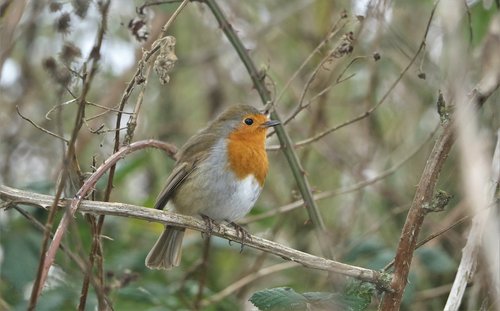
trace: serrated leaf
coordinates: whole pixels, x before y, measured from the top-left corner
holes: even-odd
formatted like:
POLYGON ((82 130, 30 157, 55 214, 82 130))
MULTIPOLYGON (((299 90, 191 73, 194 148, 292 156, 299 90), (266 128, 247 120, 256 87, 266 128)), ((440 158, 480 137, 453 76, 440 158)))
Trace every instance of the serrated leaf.
POLYGON ((305 310, 307 303, 307 299, 302 295, 296 292, 292 288, 284 287, 275 288, 262 290, 254 293, 249 299, 259 310, 264 311, 295 310, 305 310))
POLYGON ((281 287, 279 288, 267 289, 254 293, 249 300, 261 311, 300 310, 331 310, 354 311, 364 311, 371 301, 371 291, 373 288, 368 289, 358 285, 356 289, 352 288, 350 293, 344 294, 325 292, 308 292, 301 294, 296 292, 291 288, 281 287))
POLYGON ((368 283, 354 281, 346 287, 345 292, 344 299, 345 305, 349 307, 349 310, 358 311, 363 311, 368 307, 371 302, 372 297, 375 289, 373 285, 368 283))

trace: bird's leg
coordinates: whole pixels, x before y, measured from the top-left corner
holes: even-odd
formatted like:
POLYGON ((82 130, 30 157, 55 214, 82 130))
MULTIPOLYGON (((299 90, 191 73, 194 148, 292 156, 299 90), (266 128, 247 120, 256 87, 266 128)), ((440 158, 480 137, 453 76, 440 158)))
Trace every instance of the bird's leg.
MULTIPOLYGON (((207 231, 205 233, 207 236, 208 239, 211 235, 213 231, 214 225, 217 225, 213 219, 203 214, 200 214, 205 223, 206 227, 207 227, 207 231)), ((202 236, 204 239, 203 233, 202 231, 202 236)))
POLYGON ((240 250, 240 254, 243 250, 245 240, 252 240, 251 234, 243 227, 239 225, 234 222, 229 222, 229 223, 236 231, 237 237, 240 237, 241 246, 240 250))

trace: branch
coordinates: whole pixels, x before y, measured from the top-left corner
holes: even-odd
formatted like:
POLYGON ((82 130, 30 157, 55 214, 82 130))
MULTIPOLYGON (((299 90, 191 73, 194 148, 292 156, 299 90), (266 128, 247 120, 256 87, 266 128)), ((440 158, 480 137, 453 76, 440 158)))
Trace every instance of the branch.
MULTIPOLYGON (((118 161, 127 155, 135 151, 148 147, 152 147, 165 150, 173 157, 176 151, 175 147, 171 145, 153 140, 147 140, 145 141, 138 141, 122 148, 110 157, 88 178, 72 200, 71 205, 67 210, 59 224, 52 241, 46 252, 43 252, 43 259, 40 266, 38 279, 40 285, 39 291, 37 291, 37 299, 41 291, 42 287, 47 277, 49 270, 55 259, 56 253, 61 243, 68 226, 80 204, 83 198, 87 196, 94 188, 97 182, 104 174, 107 171, 118 161)), ((52 198, 51 214, 55 214, 55 210, 60 201, 60 197, 61 193, 58 192, 55 197, 52 198)), ((47 228, 46 235, 50 235, 50 228, 47 228)))
MULTIPOLYGON (((418 146, 407 156, 388 169, 383 172, 379 175, 369 179, 361 181, 355 184, 338 189, 321 192, 314 194, 313 197, 315 201, 321 200, 354 192, 371 185, 379 181, 384 179, 393 174, 401 167, 417 154, 431 139, 440 127, 436 125, 436 129, 431 132, 426 140, 418 146)), ((261 213, 257 215, 244 217, 244 219, 238 222, 242 224, 246 224, 257 221, 280 214, 292 211, 303 206, 304 202, 303 200, 299 200, 266 212, 261 213)))
MULTIPOLYGON (((463 62, 460 66, 447 66, 446 76, 450 77, 449 82, 450 93, 456 100, 456 124, 457 142, 460 154, 461 180, 465 202, 471 214, 475 214, 454 283, 445 307, 447 311, 458 310, 467 284, 474 275, 478 256, 483 256, 486 282, 490 284, 488 291, 493 300, 490 309, 500 311, 500 305, 498 298, 500 291, 500 251, 498 237, 500 230, 499 216, 496 204, 496 193, 500 176, 500 153, 498 139, 493 159, 490 159, 489 142, 485 138, 477 109, 497 90, 500 84, 500 64, 498 60, 500 49, 500 17, 498 14, 490 21, 489 32, 484 41, 482 53, 480 58, 482 70, 481 79, 472 95, 465 92, 469 87, 468 79, 464 78, 469 74, 472 63, 463 62)), ((453 61, 458 60, 468 60, 472 59, 466 51, 458 21, 464 13, 462 6, 455 6, 448 16, 452 17, 446 24, 445 32, 448 36, 446 44, 449 50, 448 59, 453 61)), ((443 3, 443 7, 449 8, 448 3, 443 3)))
MULTIPOLYGON (((244 244, 250 247, 273 254, 286 260, 300 264, 304 267, 346 275, 360 280, 372 283, 384 290, 388 290, 387 275, 373 270, 346 264, 316 256, 290 248, 281 244, 252 235, 249 239, 245 239, 244 244)), ((207 232, 208 229, 205 222, 196 218, 170 212, 120 203, 114 203, 83 200, 78 208, 80 212, 102 215, 108 215, 139 219, 147 221, 188 228, 202 232, 207 232)), ((43 208, 52 204, 55 197, 11 188, 4 185, 0 185, 0 199, 11 204, 26 204, 43 208)), ((234 241, 241 241, 241 235, 230 226, 221 225, 212 227, 212 235, 234 241)), ((64 208, 68 209, 72 200, 63 199, 58 202, 58 207, 64 208)))
POLYGON ((426 208, 431 202, 433 197, 439 174, 452 146, 454 141, 452 126, 449 122, 445 124, 443 132, 437 140, 428 159, 416 191, 403 228, 396 254, 394 266, 394 273, 391 285, 393 292, 387 293, 384 297, 381 304, 381 310, 399 310, 401 300, 408 278, 409 271, 416 246, 419 233, 425 217, 429 210, 426 208))
MULTIPOLYGON (((107 18, 110 1, 100 3, 101 19, 101 24, 98 31, 95 43, 88 57, 86 65, 90 67, 90 71, 85 73, 83 80, 82 90, 77 100, 78 105, 71 137, 68 144, 68 148, 64 157, 62 169, 60 170, 58 181, 56 188, 56 194, 45 225, 46 229, 41 245, 40 259, 29 302, 28 310, 35 310, 37 302, 48 274, 48 269, 47 262, 46 253, 54 220, 54 216, 56 207, 56 203, 62 196, 63 191, 70 173, 70 163, 74 165, 76 150, 76 142, 84 120, 86 101, 86 97, 99 67, 100 53, 105 31, 107 27, 107 18)), ((58 249, 58 244, 54 251, 58 249)))
MULTIPOLYGON (((449 311, 457 310, 460 306, 466 287, 473 277, 477 266, 477 259, 480 252, 482 235, 484 234, 488 218, 492 217, 492 209, 488 208, 488 209, 477 215, 473 218, 471 228, 468 235, 467 242, 463 250, 462 256, 453 285, 450 291, 444 310, 449 311)), ((492 165, 493 170, 492 175, 493 179, 490 187, 488 196, 494 203, 495 197, 495 190, 500 182, 500 170, 499 166, 500 160, 500 130, 497 131, 497 142, 493 158, 492 165)))
MULTIPOLYGON (((101 236, 102 228, 104 224, 104 216, 100 215, 96 223, 94 219, 91 219, 93 237, 89 259, 91 269, 94 263, 94 258, 98 259, 96 264, 97 268, 97 273, 101 282, 102 287, 104 287, 104 280, 102 277, 104 274, 101 236)), ((141 89, 139 93, 136 105, 127 125, 127 133, 125 139, 125 144, 129 144, 133 137, 134 131, 136 127, 138 115, 143 102, 144 95, 148 80, 149 74, 153 65, 149 63, 146 76, 143 81, 141 89)), ((163 27, 160 35, 153 45, 165 38, 167 31, 182 10, 187 4, 189 0, 184 0, 177 8, 171 17, 167 21, 163 27)), ((120 128, 122 113, 126 101, 121 101, 120 110, 117 115, 114 146, 113 152, 117 153, 120 146, 120 128)), ((104 197, 104 201, 109 201, 113 187, 113 183, 116 166, 113 164, 110 168, 104 197)), ((82 288, 82 293, 86 293, 88 288, 88 282, 90 277, 90 273, 85 276, 82 288)), ((87 296, 82 294, 79 310, 84 310, 87 296)), ((103 299, 99 299, 99 310, 105 307, 102 303, 103 299)), ((140 63, 138 69, 142 69, 145 63, 140 63)))

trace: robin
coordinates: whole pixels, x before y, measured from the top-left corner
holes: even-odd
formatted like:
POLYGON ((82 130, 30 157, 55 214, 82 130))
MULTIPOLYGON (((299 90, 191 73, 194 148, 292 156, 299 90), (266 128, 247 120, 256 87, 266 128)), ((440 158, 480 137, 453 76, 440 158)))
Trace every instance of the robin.
MULTIPOLYGON (((179 156, 172 172, 168 178, 165 187, 158 196, 155 205, 155 209, 163 209, 168 202, 172 201, 175 211, 181 214, 193 216, 199 215, 211 221, 226 221, 232 224, 250 211, 260 194, 268 171, 268 161, 265 149, 266 129, 278 125, 279 121, 272 120, 255 108, 248 105, 234 105, 222 113, 204 129, 199 132, 189 139, 179 152, 179 156)), ((181 249, 185 228, 167 225, 164 231, 148 254, 145 263, 149 269, 169 269, 179 265, 181 257, 181 249)))

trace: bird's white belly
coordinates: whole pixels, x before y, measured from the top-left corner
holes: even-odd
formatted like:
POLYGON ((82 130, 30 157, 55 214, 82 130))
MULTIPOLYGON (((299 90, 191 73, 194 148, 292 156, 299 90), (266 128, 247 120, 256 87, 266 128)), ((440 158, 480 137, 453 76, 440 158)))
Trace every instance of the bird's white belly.
POLYGON ((212 196, 212 202, 206 202, 205 207, 200 210, 200 213, 205 215, 215 220, 235 221, 245 216, 251 209, 260 195, 261 189, 260 185, 253 175, 250 175, 242 180, 234 181, 232 185, 223 191, 219 191, 212 196))

